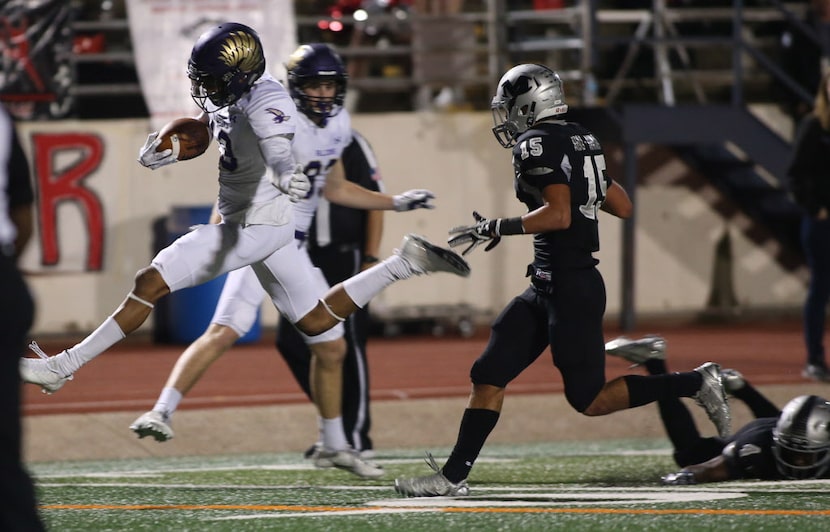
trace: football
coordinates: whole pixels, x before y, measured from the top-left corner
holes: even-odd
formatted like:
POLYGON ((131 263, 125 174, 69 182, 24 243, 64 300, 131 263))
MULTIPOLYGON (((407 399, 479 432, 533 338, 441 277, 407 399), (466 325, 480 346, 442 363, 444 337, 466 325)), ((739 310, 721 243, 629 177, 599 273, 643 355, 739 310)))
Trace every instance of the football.
POLYGON ((205 152, 210 143, 211 136, 208 126, 201 121, 191 118, 178 118, 164 125, 159 132, 160 144, 156 149, 157 153, 172 148, 177 160, 181 161, 194 158, 205 152))

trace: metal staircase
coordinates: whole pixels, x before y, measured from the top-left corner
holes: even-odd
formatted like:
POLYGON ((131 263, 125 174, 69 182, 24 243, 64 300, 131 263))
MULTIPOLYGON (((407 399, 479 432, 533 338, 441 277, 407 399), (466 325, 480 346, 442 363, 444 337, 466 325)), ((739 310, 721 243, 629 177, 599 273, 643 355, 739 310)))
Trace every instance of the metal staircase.
POLYGON ((776 258, 786 269, 793 269, 801 265, 803 261, 799 238, 800 211, 789 195, 786 184, 786 170, 792 155, 791 143, 780 137, 744 107, 712 105, 700 105, 673 107, 641 105, 634 105, 625 107, 623 115, 623 143, 654 143, 670 146, 686 164, 697 170, 756 223, 757 229, 752 236, 759 241, 770 235, 781 244, 781 250, 776 258))
MULTIPOLYGON (((582 108, 569 111, 568 119, 582 123, 606 143, 613 142, 631 146, 644 143, 661 145, 671 148, 684 163, 702 175, 755 223, 747 231, 748 236, 758 243, 773 238, 781 245, 775 258, 786 270, 796 269, 804 263, 799 238, 800 211, 789 195, 786 184, 786 172, 792 153, 792 145, 745 108, 722 105, 693 105, 669 107, 660 105, 631 105, 624 106, 621 115, 607 108, 582 108)), ((633 175, 623 178, 635 183, 639 176, 633 175)))
MULTIPOLYGON (((797 268, 803 263, 803 255, 799 240, 800 212, 780 180, 771 180, 766 172, 755 163, 742 157, 723 144, 700 144, 691 146, 676 146, 675 150, 684 161, 708 177, 714 186, 741 208, 740 209, 777 240, 782 246, 776 258, 784 267, 790 270, 797 268)), ((754 231, 752 235, 757 242, 763 240, 767 236, 754 231)))

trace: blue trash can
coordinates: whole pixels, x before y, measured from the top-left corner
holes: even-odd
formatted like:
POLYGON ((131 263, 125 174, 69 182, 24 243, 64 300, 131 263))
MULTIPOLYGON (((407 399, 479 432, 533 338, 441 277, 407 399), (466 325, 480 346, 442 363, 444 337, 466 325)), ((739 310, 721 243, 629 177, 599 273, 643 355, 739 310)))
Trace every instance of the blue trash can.
MULTIPOLYGON (((167 336, 172 343, 188 344, 197 339, 209 325, 222 290, 227 274, 224 274, 214 279, 202 284, 173 292, 163 299, 166 303, 166 320, 167 336)), ((187 232, 192 225, 209 223, 212 206, 174 206, 166 221, 166 227, 168 244, 187 232)), ((250 331, 240 338, 237 343, 249 343, 258 341, 261 336, 261 325, 259 311, 250 331)))

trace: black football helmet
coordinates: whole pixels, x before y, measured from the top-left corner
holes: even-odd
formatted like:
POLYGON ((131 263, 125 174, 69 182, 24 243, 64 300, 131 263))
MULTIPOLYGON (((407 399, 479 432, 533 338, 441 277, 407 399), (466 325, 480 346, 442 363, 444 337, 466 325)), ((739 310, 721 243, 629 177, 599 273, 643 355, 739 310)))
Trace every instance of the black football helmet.
POLYGON ((252 87, 265 70, 265 61, 262 44, 258 35, 252 28, 238 23, 223 23, 203 33, 193 47, 188 64, 188 76, 191 81, 191 95, 198 106, 206 112, 214 112, 235 102, 252 87), (209 100, 213 107, 207 104, 209 100))
POLYGON ((545 66, 534 64, 523 64, 514 67, 504 74, 498 84, 496 94, 492 99, 491 106, 495 126, 492 130, 502 147, 509 148, 515 145, 517 137, 529 129, 540 119, 565 113, 569 110, 564 100, 563 84, 558 74, 545 66))
POLYGON ((803 395, 793 399, 786 404, 773 431, 773 452, 779 472, 788 479, 802 479, 823 478, 830 465, 830 404, 826 399, 813 395, 803 395))
POLYGON ((291 55, 286 66, 289 91, 298 109, 308 117, 321 119, 324 126, 327 119, 336 115, 342 110, 346 92, 348 76, 343 62, 339 55, 328 45, 323 43, 313 43, 299 46, 291 55), (322 81, 334 81, 336 88, 334 98, 324 98, 308 96, 303 90, 308 84, 322 81))

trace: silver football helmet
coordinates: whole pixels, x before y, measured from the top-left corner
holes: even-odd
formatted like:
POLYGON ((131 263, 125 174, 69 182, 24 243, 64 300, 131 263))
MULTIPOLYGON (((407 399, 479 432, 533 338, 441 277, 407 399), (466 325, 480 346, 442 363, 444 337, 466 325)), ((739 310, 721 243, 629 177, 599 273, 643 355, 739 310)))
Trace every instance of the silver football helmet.
POLYGON ((786 404, 773 431, 773 452, 779 472, 789 479, 799 479, 822 478, 830 466, 830 403, 823 398, 813 395, 802 395, 793 399, 786 404))
POLYGON ((545 66, 534 64, 523 64, 514 67, 504 74, 498 84, 496 93, 491 102, 491 108, 495 125, 493 132, 500 144, 506 149, 515 145, 517 137, 535 124, 540 119, 566 113, 568 108, 564 100, 563 84, 558 74, 545 66))

